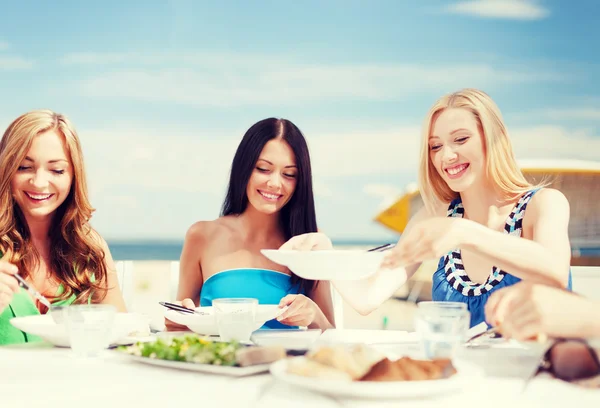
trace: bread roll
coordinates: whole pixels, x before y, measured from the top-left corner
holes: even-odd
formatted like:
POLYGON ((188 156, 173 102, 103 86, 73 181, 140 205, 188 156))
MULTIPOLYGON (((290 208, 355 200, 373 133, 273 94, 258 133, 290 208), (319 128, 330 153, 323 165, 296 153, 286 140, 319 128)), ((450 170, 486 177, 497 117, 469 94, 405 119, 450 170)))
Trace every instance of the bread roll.
POLYGON ((279 346, 260 347, 244 347, 236 351, 236 360, 239 366, 243 367, 262 364, 269 364, 281 359, 286 358, 286 352, 284 348, 279 346))

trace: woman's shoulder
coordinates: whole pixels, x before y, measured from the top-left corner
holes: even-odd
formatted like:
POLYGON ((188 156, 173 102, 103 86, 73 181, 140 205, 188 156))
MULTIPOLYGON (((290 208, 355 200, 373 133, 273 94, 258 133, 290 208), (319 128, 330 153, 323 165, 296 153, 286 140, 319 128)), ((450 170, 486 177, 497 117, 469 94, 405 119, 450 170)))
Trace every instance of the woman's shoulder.
POLYGON ((532 223, 536 223, 541 220, 555 220, 552 222, 568 222, 570 215, 570 206, 567 198, 561 191, 551 188, 541 188, 534 191, 534 193, 527 204, 525 221, 524 222, 528 224, 532 223))
POLYGON ((544 187, 536 190, 532 190, 532 195, 530 200, 528 204, 529 209, 535 208, 540 209, 547 206, 555 207, 560 208, 569 208, 569 204, 567 199, 565 195, 560 191, 556 189, 552 188, 544 187))
POLYGON ((223 235, 231 234, 234 229, 231 220, 227 217, 220 217, 214 220, 202 221, 197 221, 188 228, 185 239, 188 241, 201 242, 205 242, 223 235))

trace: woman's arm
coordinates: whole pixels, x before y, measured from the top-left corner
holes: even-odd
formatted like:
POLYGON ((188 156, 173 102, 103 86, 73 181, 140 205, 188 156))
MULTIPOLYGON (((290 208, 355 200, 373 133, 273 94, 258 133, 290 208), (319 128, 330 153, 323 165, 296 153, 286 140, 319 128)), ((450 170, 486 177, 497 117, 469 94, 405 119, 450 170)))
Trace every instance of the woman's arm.
MULTIPOLYGON (((347 303, 361 315, 367 315, 376 309, 387 300, 392 297, 394 293, 412 277, 421 265, 421 261, 414 262, 405 267, 394 266, 389 268, 384 260, 384 265, 373 275, 362 280, 354 281, 332 281, 333 285, 347 303)), ((417 224, 432 217, 423 206, 408 223, 396 247, 400 246, 404 239, 417 224)), ((395 251, 395 248, 389 251, 395 251)))
POLYGON ((528 224, 532 229, 533 233, 532 240, 513 236, 483 226, 471 221, 463 232, 464 240, 463 247, 474 251, 486 257, 496 266, 519 278, 560 287, 567 287, 571 256, 571 248, 568 235, 568 229, 570 212, 568 200, 561 192, 553 189, 543 189, 536 193, 529 203, 524 220, 524 229, 528 224))
POLYGON ((177 295, 177 300, 192 299, 195 305, 199 306, 199 294, 203 285, 203 278, 201 266, 201 254, 205 244, 205 238, 206 222, 197 222, 190 227, 186 234, 182 251, 180 258, 180 264, 179 281, 177 295))
MULTIPOLYGON (((184 243, 180 257, 180 266, 177 296, 177 300, 180 300, 183 306, 192 309, 199 305, 199 296, 203 283, 203 279, 200 261, 201 257, 201 250, 204 246, 205 240, 205 222, 197 222, 189 228, 184 239, 184 243)), ((189 331, 188 327, 177 324, 165 318, 165 326, 168 331, 189 331)))
POLYGON ((333 305, 331 293, 331 286, 329 281, 319 281, 310 297, 319 309, 312 324, 308 328, 321 328, 322 330, 330 328, 335 328, 335 323, 333 305))
POLYGON ((578 338, 600 338, 600 304, 584 297, 563 289, 523 281, 513 285, 499 290, 492 294, 486 304, 485 309, 486 320, 493 325, 499 327, 504 336, 524 340, 535 338, 541 334, 553 337, 578 338))
POLYGON ((317 328, 323 330, 334 328, 333 307, 329 282, 320 280, 310 297, 300 294, 289 294, 283 297, 278 304, 280 308, 287 307, 287 309, 277 317, 277 320, 283 324, 293 326, 299 326, 313 328, 317 328))
POLYGON ((448 217, 437 217, 421 221, 408 233, 403 234, 404 241, 400 241, 399 245, 390 252, 387 266, 394 267, 409 265, 431 259, 436 259, 456 248, 469 249, 485 257, 497 267, 517 277, 550 285, 563 287, 567 286, 570 261, 570 245, 568 236, 569 204, 563 194, 554 189, 542 189, 529 202, 526 215, 523 221, 523 230, 532 230, 532 239, 513 236, 467 219, 448 217))
POLYGON ((126 312, 126 307, 119 284, 116 269, 116 267, 107 243, 101 236, 96 233, 97 238, 100 245, 104 252, 105 256, 104 260, 106 268, 106 284, 107 292, 105 298, 100 302, 103 304, 110 304, 115 306, 119 312, 126 312))

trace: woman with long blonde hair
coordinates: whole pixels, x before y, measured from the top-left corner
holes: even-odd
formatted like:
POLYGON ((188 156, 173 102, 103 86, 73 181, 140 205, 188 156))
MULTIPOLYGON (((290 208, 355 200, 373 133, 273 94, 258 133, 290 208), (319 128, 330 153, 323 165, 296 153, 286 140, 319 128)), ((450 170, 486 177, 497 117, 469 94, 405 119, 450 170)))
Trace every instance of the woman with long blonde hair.
MULTIPOLYGON (((438 266, 433 278, 432 300, 462 302, 467 304, 471 315, 471 326, 485 321, 484 306, 491 292, 522 280, 570 288, 570 248, 568 229, 570 211, 568 201, 560 191, 528 183, 519 169, 500 111, 489 95, 477 89, 464 89, 442 97, 432 106, 424 121, 419 175, 420 191, 425 205, 409 222, 397 245, 387 256, 380 271, 365 282, 333 282, 335 286, 352 306, 363 314, 368 314, 388 298, 415 273, 424 260, 439 259, 438 266)), ((286 244, 285 248, 327 248, 329 241, 317 233, 307 239, 298 237, 286 244)))
POLYGON ((126 310, 118 285, 114 264, 106 242, 90 226, 89 221, 94 210, 89 202, 83 157, 79 138, 73 126, 65 116, 48 110, 38 110, 21 115, 9 125, 0 143, 0 344, 22 343, 38 339, 11 326, 9 320, 14 317, 45 313, 47 309, 19 286, 14 274, 16 273, 56 305, 66 305, 74 303, 107 303, 115 305, 120 312, 126 310))

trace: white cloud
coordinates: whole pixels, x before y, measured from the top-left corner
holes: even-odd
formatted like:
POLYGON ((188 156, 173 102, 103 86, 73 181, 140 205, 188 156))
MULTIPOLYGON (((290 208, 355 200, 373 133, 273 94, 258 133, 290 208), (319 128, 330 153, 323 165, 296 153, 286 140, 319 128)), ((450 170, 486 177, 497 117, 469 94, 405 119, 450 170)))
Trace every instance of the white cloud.
POLYGON ((128 186, 158 193, 166 191, 178 191, 192 193, 223 194, 229 173, 230 162, 239 141, 227 137, 201 138, 202 133, 192 129, 188 132, 177 132, 171 129, 168 133, 142 127, 136 128, 126 126, 119 128, 98 130, 80 131, 90 179, 96 194, 119 186, 124 187, 128 186), (163 134, 169 134, 168 140, 163 134))
POLYGON ((10 47, 9 43, 5 41, 1 40, 0 41, 0 51, 4 51, 9 49, 10 47))
POLYGON ((446 11, 453 14, 459 14, 475 16, 485 18, 491 18, 521 20, 539 20, 548 17, 550 13, 549 9, 539 4, 539 1, 533 0, 472 0, 470 1, 461 1, 447 6, 446 11))
POLYGON ((382 198, 397 197, 402 191, 398 186, 389 184, 384 184, 375 183, 371 184, 363 185, 363 193, 364 193, 370 196, 382 198))
POLYGON ((558 81, 563 79, 562 75, 551 71, 542 71, 525 66, 517 69, 503 69, 486 63, 460 64, 440 66, 405 63, 387 64, 304 64, 280 58, 276 60, 271 56, 262 56, 239 54, 202 54, 192 53, 147 55, 86 53, 69 55, 63 58, 65 64, 79 64, 104 63, 117 66, 118 70, 105 72, 79 80, 75 84, 79 92, 85 95, 98 98, 169 102, 205 106, 237 106, 241 105, 305 103, 313 101, 350 100, 397 100, 428 90, 447 91, 468 86, 487 89, 508 84, 544 81, 558 81))
POLYGON ((582 107, 578 108, 568 108, 552 109, 548 109, 534 113, 534 115, 540 116, 547 119, 558 120, 600 120, 600 108, 592 107, 582 107))
POLYGON ((591 128, 568 128, 563 126, 545 125, 546 126, 523 127, 510 130, 511 139, 518 159, 540 158, 580 159, 585 160, 600 161, 600 134, 595 130, 591 128))
POLYGON ((33 62, 25 59, 21 57, 7 56, 0 56, 0 70, 25 70, 33 68, 33 62))
MULTIPOLYGON (((230 137, 196 129, 179 133, 171 131, 169 139, 164 138, 162 130, 125 127, 118 129, 82 132, 82 142, 85 150, 90 182, 97 194, 119 187, 142 189, 160 194, 166 191, 177 191, 189 193, 201 193, 222 197, 228 181, 231 162, 241 137, 230 137)), ((392 129, 381 129, 370 132, 324 133, 310 131, 308 140, 312 160, 315 194, 325 199, 338 194, 337 182, 342 179, 350 180, 355 177, 376 178, 385 175, 417 175, 420 147, 420 130, 418 126, 405 126, 392 129)), ((537 158, 566 158, 592 160, 600 160, 600 136, 591 128, 570 128, 549 125, 543 126, 513 128, 510 133, 518 159, 537 158)), ((399 193, 398 187, 371 183, 362 189, 367 195, 383 197, 394 196, 399 193)))
MULTIPOLYGON (((142 189, 155 192, 174 191, 211 194, 222 197, 228 180, 231 162, 242 135, 233 137, 218 132, 193 129, 178 132, 170 130, 168 139, 164 137, 167 132, 159 128, 149 129, 132 125, 121 125, 110 129, 94 130, 80 130, 90 181, 94 194, 99 195, 118 187, 142 189)), ((392 129, 375 130, 371 132, 323 133, 311 130, 308 140, 312 161, 315 194, 325 198, 338 194, 332 184, 336 178, 414 172, 418 162, 420 135, 418 126, 406 126, 392 129)))
POLYGON ((324 133, 310 132, 311 136, 309 142, 315 177, 332 178, 365 175, 391 174, 415 171, 419 158, 420 136, 420 130, 418 126, 405 126, 391 129, 379 129, 369 132, 365 131, 355 132, 350 131, 343 133, 324 133))

